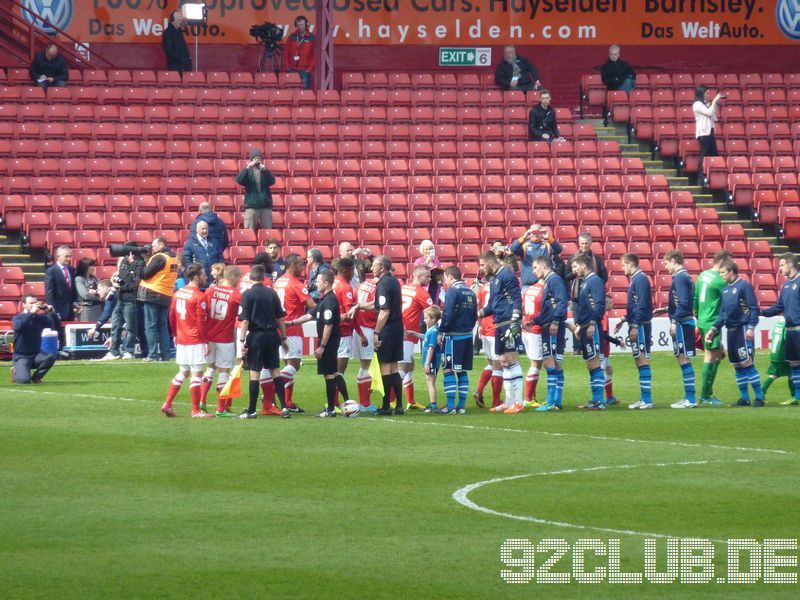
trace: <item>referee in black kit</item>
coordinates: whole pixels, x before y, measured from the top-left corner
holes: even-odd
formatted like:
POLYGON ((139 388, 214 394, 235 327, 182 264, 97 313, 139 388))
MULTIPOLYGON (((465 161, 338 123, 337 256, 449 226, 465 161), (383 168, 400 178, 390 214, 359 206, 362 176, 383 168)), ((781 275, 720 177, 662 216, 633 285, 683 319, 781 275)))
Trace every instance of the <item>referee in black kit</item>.
POLYGON ((396 401, 395 415, 405 414, 402 405, 402 379, 399 373, 398 363, 403 357, 403 349, 404 331, 402 319, 402 304, 401 287, 397 279, 393 276, 391 259, 383 254, 374 258, 372 269, 373 275, 378 280, 375 297, 375 309, 378 313, 377 321, 374 332, 375 347, 380 367, 384 391, 383 404, 376 414, 386 416, 391 415, 390 399, 393 391, 396 401))
MULTIPOLYGON (((285 314, 277 294, 274 290, 263 285, 266 274, 264 265, 254 265, 251 269, 249 276, 254 285, 242 295, 239 318, 240 324, 240 339, 243 345, 242 352, 244 363, 249 372, 249 407, 237 418, 242 419, 255 419, 259 393, 260 373, 262 369, 268 369, 271 373, 275 389, 282 406, 285 406, 284 393, 284 383, 280 375, 279 346, 287 350, 286 333, 284 320, 285 314)), ((264 397, 265 409, 272 404, 273 399, 264 397)), ((289 411, 284 409, 281 416, 285 418, 289 417, 289 411)))

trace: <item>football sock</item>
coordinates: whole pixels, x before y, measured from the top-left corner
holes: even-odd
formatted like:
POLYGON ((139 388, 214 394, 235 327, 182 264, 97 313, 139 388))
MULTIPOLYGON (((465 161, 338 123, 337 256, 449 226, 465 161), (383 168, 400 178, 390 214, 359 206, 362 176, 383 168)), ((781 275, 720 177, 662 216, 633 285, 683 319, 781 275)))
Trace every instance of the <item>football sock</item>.
POLYGON ((277 396, 282 407, 286 407, 285 392, 285 385, 283 379, 279 377, 275 379, 274 378, 273 382, 275 393, 277 396))
MULTIPOLYGON (((762 389, 765 396, 770 386, 775 382, 777 378, 771 376, 767 376, 762 384, 762 389)), ((791 388, 791 384, 792 380, 789 376, 790 390, 791 388)))
POLYGON ((260 386, 259 381, 255 380, 250 380, 249 385, 249 400, 248 413, 252 414, 256 412, 260 386))
POLYGON ((220 393, 226 384, 229 378, 229 373, 223 373, 225 372, 219 374, 218 378, 217 387, 217 393, 218 397, 217 402, 217 412, 222 412, 226 410, 227 406, 227 399, 220 399, 219 396, 220 393))
POLYGON ((266 378, 262 373, 259 383, 263 394, 262 402, 264 411, 274 407, 275 383, 268 370, 266 378))
POLYGON ((371 396, 371 389, 372 379, 367 369, 359 368, 357 379, 358 395, 360 404, 365 407, 370 406, 371 396))
POLYGON ((558 380, 557 372, 555 368, 546 367, 547 379, 547 384, 548 392, 546 401, 548 405, 555 405, 556 391, 558 380))
POLYGON ((693 404, 696 403, 695 376, 694 370, 690 362, 681 366, 683 381, 685 392, 685 399, 693 404))
POLYGON ((486 386, 492 378, 493 370, 491 364, 487 364, 481 372, 480 377, 478 381, 476 390, 478 394, 482 394, 486 386))
POLYGON ((559 368, 557 371, 557 380, 556 397, 555 404, 562 407, 564 386, 565 381, 563 368, 559 368))
POLYGON ((713 378, 714 364, 712 363, 704 362, 702 366, 701 377, 701 398, 708 399, 712 397, 713 393, 713 378))
POLYGON ((792 380, 794 387, 794 398, 800 401, 800 366, 792 366, 790 376, 792 380))
POLYGON ((341 373, 337 373, 337 375, 334 381, 336 385, 337 390, 341 395, 343 401, 350 400, 345 380, 341 373))
POLYGON ((402 371, 399 373, 402 379, 402 385, 407 403, 411 404, 415 404, 415 395, 414 386, 413 371, 406 372, 402 371))
POLYGON ((284 380, 285 394, 285 407, 294 407, 292 396, 293 398, 294 376, 298 370, 290 365, 286 365, 281 371, 281 376, 284 380))
POLYGON ((791 373, 790 373, 787 379, 788 379, 788 384, 790 392, 793 397, 797 397, 797 387, 791 373))
POLYGON ((214 377, 216 370, 211 368, 207 368, 202 377, 201 388, 201 403, 206 402, 208 394, 212 386, 214 377))
POLYGON ((613 396, 613 385, 612 376, 607 373, 604 373, 604 378, 605 398, 610 400, 613 396))
POLYGON ((589 370, 590 378, 590 383, 592 402, 596 404, 603 404, 603 393, 604 379, 603 370, 599 367, 589 370))
POLYGON ((503 370, 493 370, 491 379, 492 387, 492 407, 495 407, 501 404, 501 396, 504 386, 504 374, 503 370))
POLYGON ((201 376, 192 376, 190 382, 190 394, 192 405, 192 410, 193 414, 200 410, 201 392, 202 380, 201 376))
POLYGON ((382 402, 382 409, 387 410, 391 408, 392 384, 393 379, 391 374, 387 375, 381 375, 384 390, 384 394, 382 402))
POLYGON ((445 396, 446 396, 446 405, 449 411, 455 408, 456 395, 457 389, 457 380, 456 375, 452 370, 444 373, 443 379, 445 396))
POLYGON ((334 397, 336 390, 336 383, 335 379, 325 379, 326 394, 327 400, 327 408, 328 412, 333 412, 335 407, 334 402, 334 397))
POLYGON ((638 366, 640 388, 641 392, 641 401, 651 405, 652 402, 652 376, 651 367, 648 365, 638 366))
POLYGON ((398 373, 392 373, 390 377, 391 386, 394 393, 394 397, 396 401, 395 409, 402 408, 402 379, 398 373))
POLYGON ((748 385, 748 375, 745 368, 735 368, 735 377, 736 383, 739 389, 740 394, 740 398, 746 400, 750 400, 748 385))
POLYGON ((755 399, 764 401, 764 395, 763 391, 761 387, 760 377, 754 365, 750 365, 747 369, 748 378, 750 384, 753 389, 755 399))
POLYGON ((524 378, 520 362, 516 362, 503 368, 504 387, 506 395, 505 402, 506 407, 514 404, 523 402, 524 384, 524 378))
POLYGON ((536 398, 536 388, 539 377, 540 369, 532 365, 531 364, 525 378, 525 388, 524 397, 526 401, 530 401, 536 398))
POLYGON ((185 381, 185 376, 180 372, 175 375, 171 381, 165 403, 167 407, 171 407, 174 399, 181 387, 183 382, 185 381))
POLYGON ((457 408, 464 409, 466 404, 467 398, 469 391, 469 377, 467 371, 459 371, 457 375, 458 385, 457 384, 458 392, 458 399, 457 408))

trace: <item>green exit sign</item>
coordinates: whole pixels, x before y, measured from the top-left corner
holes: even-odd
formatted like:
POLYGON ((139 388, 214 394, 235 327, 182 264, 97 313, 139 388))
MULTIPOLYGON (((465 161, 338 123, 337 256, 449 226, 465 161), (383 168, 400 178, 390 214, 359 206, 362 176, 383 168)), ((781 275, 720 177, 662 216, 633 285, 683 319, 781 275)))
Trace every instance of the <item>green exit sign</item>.
POLYGON ((484 67, 491 65, 491 48, 476 48, 454 47, 450 48, 444 47, 439 49, 439 66, 484 67))

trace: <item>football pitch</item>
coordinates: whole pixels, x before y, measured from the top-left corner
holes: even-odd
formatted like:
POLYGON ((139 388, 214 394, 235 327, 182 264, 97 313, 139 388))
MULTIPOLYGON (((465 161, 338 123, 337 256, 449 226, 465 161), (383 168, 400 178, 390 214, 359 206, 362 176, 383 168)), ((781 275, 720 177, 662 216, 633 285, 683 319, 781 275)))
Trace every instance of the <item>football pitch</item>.
MULTIPOLYGON (((588 375, 579 357, 566 357, 565 412, 495 415, 476 408, 470 394, 468 414, 320 419, 310 416, 324 405, 324 387, 312 360, 296 376, 295 400, 308 414, 246 421, 189 419, 188 383, 174 405, 180 418, 167 419, 159 412, 174 364, 59 362, 40 386, 11 386, 4 366, 0 387, 2 490, 0 497, 0 587, 4 598, 237 598, 241 597, 424 598, 488 598, 545 595, 559 598, 798 597, 799 584, 765 584, 773 573, 798 577, 798 507, 800 503, 800 407, 778 405, 789 397, 785 378, 771 386, 765 408, 706 407, 689 410, 671 410, 668 405, 682 397, 680 370, 671 355, 658 354, 653 361, 655 410, 629 411, 626 404, 638 400, 638 374, 629 356, 614 356, 615 394, 623 404, 598 413, 575 409, 589 398, 588 375), (739 555, 741 564, 732 568, 730 539, 751 540, 739 555), (755 583, 734 585, 735 571, 749 572, 755 583), (617 572, 627 573, 634 583, 621 584, 617 572), (656 559, 645 559, 645 547, 656 549, 656 559), (790 540, 782 551, 771 539, 790 540)), ((722 364, 715 393, 728 403, 739 398, 730 364, 722 364)), ((352 395, 356 394, 354 367, 345 375, 352 395)), ((415 382, 419 401, 426 395, 420 371, 415 382)), ((484 363, 477 357, 471 392, 484 363)), ((760 353, 756 364, 763 373, 768 358, 760 353)), ((543 377, 537 391, 547 393, 543 377)))

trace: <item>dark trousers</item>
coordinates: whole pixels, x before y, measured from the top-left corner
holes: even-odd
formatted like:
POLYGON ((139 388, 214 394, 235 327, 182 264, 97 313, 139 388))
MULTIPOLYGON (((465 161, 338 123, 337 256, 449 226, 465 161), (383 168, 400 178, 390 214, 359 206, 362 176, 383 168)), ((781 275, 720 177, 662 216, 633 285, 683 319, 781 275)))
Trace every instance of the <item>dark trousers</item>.
POLYGON ((110 351, 113 355, 117 356, 123 353, 127 353, 134 354, 135 350, 136 339, 138 332, 138 315, 137 306, 135 301, 125 301, 119 300, 116 305, 113 312, 111 322, 111 335, 112 343, 110 351), (124 343, 122 341, 123 323, 127 332, 124 343))
POLYGON ((703 162, 705 157, 709 156, 711 157, 718 156, 717 148, 714 131, 712 130, 711 134, 707 136, 701 136, 697 138, 699 145, 698 176, 698 181, 703 181, 703 162))
POLYGON ((57 358, 57 354, 53 353, 48 353, 40 352, 34 356, 13 356, 14 374, 13 379, 16 384, 30 384, 32 380, 36 381, 41 380, 54 364, 57 358))

